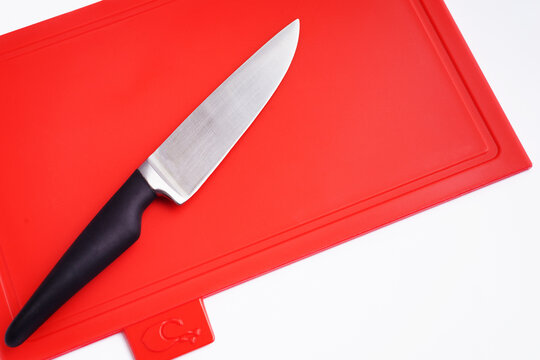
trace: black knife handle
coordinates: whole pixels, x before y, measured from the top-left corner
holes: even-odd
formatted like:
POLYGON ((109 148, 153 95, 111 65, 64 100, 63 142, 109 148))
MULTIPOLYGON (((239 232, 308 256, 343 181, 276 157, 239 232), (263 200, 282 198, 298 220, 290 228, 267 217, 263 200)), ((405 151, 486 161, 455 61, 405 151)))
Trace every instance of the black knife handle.
POLYGON ((61 258, 12 322, 6 332, 5 337, 5 342, 8 346, 13 347, 20 345, 56 311, 77 292, 111 263, 136 241, 140 234, 142 213, 157 196, 137 169, 98 213, 61 258))

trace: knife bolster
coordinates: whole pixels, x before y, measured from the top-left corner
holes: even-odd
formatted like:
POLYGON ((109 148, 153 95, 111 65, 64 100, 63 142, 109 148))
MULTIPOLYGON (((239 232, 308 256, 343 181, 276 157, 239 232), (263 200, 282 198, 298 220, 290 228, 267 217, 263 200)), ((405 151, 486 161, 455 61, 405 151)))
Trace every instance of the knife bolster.
POLYGON ((151 188, 157 193, 165 196, 169 198, 179 205, 183 203, 188 200, 189 196, 181 191, 180 186, 173 186, 166 180, 166 176, 162 175, 150 162, 148 158, 138 169, 138 170, 151 188))

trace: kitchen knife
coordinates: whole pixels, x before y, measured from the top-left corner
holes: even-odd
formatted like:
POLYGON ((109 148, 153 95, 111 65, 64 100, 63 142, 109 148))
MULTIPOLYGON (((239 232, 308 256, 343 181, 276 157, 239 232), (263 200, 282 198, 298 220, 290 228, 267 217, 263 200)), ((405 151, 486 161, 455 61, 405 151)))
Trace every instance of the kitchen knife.
POLYGON ((299 20, 295 20, 272 38, 243 64, 197 107, 127 180, 98 213, 61 258, 11 323, 5 334, 5 343, 11 347, 20 345, 72 296, 97 275, 137 240, 140 234, 142 214, 159 193, 181 205, 197 191, 234 145, 261 111, 280 83, 288 69, 296 50, 299 34, 299 20))

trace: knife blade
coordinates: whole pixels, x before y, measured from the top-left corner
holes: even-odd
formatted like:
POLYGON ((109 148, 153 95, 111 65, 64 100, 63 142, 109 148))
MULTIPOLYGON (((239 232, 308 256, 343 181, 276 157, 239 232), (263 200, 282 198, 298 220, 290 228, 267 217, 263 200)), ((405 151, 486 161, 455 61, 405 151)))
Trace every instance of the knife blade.
POLYGON ((284 28, 259 49, 202 102, 142 164, 110 199, 81 233, 53 268, 11 323, 5 334, 5 343, 11 347, 20 345, 69 299, 111 263, 136 241, 140 234, 142 214, 159 193, 179 204, 184 203, 199 189, 262 110, 283 79, 295 54, 299 36, 299 20, 297 19, 284 28))

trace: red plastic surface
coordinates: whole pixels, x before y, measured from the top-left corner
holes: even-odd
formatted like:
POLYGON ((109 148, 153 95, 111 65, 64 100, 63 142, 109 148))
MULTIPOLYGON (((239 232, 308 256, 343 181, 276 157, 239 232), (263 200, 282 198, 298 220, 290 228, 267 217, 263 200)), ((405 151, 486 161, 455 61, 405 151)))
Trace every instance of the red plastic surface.
MULTIPOLYGON (((266 108, 199 192, 181 207, 164 200, 151 205, 144 216, 141 240, 72 299, 23 345, 13 349, 0 345, 2 359, 42 359, 60 354, 142 322, 152 325, 163 312, 198 299, 381 226, 530 167, 526 155, 441 0, 405 0, 321 1, 281 0, 264 2, 240 1, 108 0, 0 37, 0 151, 3 155, 0 189, 0 272, 4 296, 0 300, 0 331, 4 331, 14 315, 67 247, 126 178, 215 87, 266 41, 294 18, 302 20, 299 46, 289 72, 266 108)), ((166 351, 171 358, 184 352, 182 341, 166 351)), ((134 353, 138 359, 164 358, 162 353, 134 353)))

